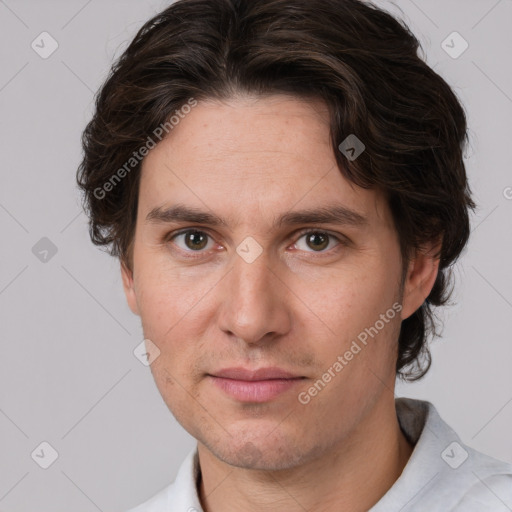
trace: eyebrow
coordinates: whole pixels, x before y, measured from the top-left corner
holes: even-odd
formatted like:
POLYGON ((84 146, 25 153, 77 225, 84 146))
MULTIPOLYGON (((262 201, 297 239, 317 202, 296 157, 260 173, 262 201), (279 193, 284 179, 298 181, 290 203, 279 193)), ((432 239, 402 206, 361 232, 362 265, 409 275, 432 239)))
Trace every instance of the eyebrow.
MULTIPOLYGON (((290 226, 304 224, 314 224, 323 223, 341 225, 347 225, 357 227, 363 227, 368 225, 368 219, 360 213, 341 205, 334 204, 312 209, 308 209, 288 212, 283 214, 274 221, 274 227, 290 226)), ((188 222, 202 224, 206 224, 212 226, 222 226, 226 227, 228 224, 226 220, 212 213, 183 205, 180 204, 169 207, 156 207, 151 210, 146 217, 146 223, 161 223, 188 222)))

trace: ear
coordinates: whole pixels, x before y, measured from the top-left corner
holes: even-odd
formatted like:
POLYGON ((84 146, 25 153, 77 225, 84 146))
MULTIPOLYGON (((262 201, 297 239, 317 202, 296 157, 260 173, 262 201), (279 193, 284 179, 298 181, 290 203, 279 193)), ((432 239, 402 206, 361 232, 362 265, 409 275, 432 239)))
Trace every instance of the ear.
POLYGON ((427 244, 417 251, 414 259, 409 262, 408 268, 404 283, 401 316, 403 320, 412 315, 424 302, 430 293, 437 277, 439 266, 439 258, 435 258, 435 254, 441 249, 442 237, 435 243, 431 243, 427 244))
POLYGON ((127 302, 132 312, 136 315, 140 315, 134 286, 133 271, 129 270, 125 263, 121 261, 121 272, 124 290, 127 302))

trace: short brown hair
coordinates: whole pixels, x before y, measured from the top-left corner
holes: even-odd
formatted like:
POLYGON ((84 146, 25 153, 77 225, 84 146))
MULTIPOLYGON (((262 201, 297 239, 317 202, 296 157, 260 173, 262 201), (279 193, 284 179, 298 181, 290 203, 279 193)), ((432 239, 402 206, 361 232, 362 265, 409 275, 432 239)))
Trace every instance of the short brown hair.
POLYGON ((261 95, 280 93, 323 99, 329 108, 331 141, 340 172, 350 181, 364 188, 379 188, 385 192, 397 230, 404 267, 415 251, 425 243, 442 239, 439 270, 435 284, 424 304, 402 323, 398 346, 397 375, 409 381, 423 376, 432 363, 426 339, 437 332, 432 307, 445 305, 450 297, 451 267, 466 245, 470 234, 469 209, 474 209, 462 155, 467 139, 466 113, 448 84, 418 56, 419 42, 403 22, 369 2, 349 0, 179 0, 144 24, 124 53, 118 58, 96 97, 95 111, 82 136, 84 155, 76 177, 84 196, 84 206, 90 217, 90 237, 95 244, 104 245, 131 270, 141 162, 126 170, 126 163, 151 134, 191 99, 226 99, 239 92, 261 95), (349 134, 355 134, 367 148, 356 160, 350 160, 337 147, 349 134))

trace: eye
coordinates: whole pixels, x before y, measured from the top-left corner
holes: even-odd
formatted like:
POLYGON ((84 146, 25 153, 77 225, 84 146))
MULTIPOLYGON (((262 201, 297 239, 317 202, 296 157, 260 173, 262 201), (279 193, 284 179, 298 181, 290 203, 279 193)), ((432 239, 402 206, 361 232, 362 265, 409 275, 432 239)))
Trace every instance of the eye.
POLYGON ((307 252, 312 252, 307 250, 307 248, 313 249, 312 253, 313 252, 330 252, 325 250, 327 248, 331 245, 330 243, 333 239, 338 242, 335 246, 339 245, 343 243, 339 238, 329 233, 322 231, 314 230, 299 232, 300 237, 294 246, 301 250, 305 250, 307 252), (305 238, 305 243, 306 249, 304 248, 304 244, 301 248, 300 240, 305 238))
POLYGON ((168 239, 168 241, 172 241, 180 250, 187 252, 203 252, 203 249, 212 249, 208 245, 209 238, 211 242, 211 237, 203 231, 193 229, 189 229, 177 233, 168 239), (176 241, 181 239, 182 243, 177 243, 176 241))

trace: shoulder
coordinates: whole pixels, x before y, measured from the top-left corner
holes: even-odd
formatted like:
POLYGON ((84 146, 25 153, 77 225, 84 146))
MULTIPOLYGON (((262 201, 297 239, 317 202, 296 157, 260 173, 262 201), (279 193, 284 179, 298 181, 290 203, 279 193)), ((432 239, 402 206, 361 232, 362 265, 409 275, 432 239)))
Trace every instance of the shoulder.
POLYGON ((503 474, 493 475, 484 479, 480 479, 471 486, 454 508, 452 512, 479 512, 483 510, 491 512, 506 512, 512 510, 512 474, 503 474))
POLYGON ((191 512, 195 510, 197 512, 201 511, 196 485, 199 470, 197 450, 197 445, 186 457, 179 468, 177 475, 173 483, 162 489, 156 494, 148 500, 132 509, 125 512, 157 512, 180 511, 191 512))
MULTIPOLYGON (((407 437, 415 444, 415 448, 401 476, 389 492, 389 498, 400 504, 406 510, 420 510, 465 512, 512 512, 512 464, 497 459, 478 451, 464 443, 456 433, 441 417, 434 406, 428 402, 402 398, 397 401, 397 412, 402 429, 407 437)), ((385 495, 382 504, 387 504, 385 495)))
POLYGON ((169 497, 172 493, 174 485, 174 482, 160 491, 148 500, 141 504, 137 506, 126 511, 127 512, 165 512, 168 510, 167 506, 169 497))

